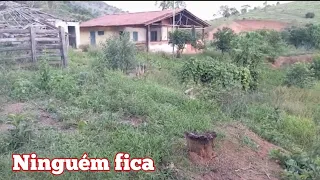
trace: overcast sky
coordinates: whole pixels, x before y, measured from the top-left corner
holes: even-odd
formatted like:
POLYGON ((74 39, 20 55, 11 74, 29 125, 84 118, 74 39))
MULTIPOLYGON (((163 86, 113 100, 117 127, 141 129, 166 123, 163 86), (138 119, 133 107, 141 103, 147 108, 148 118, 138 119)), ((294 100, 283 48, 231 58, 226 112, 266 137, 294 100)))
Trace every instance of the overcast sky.
MULTIPOLYGON (((247 4, 251 6, 251 8, 255 7, 256 6, 261 6, 262 8, 264 1, 186 1, 186 8, 191 12, 200 18, 204 20, 210 20, 214 18, 212 14, 218 14, 219 9, 221 5, 227 5, 230 7, 234 7, 240 10, 242 5, 246 5, 247 4)), ((153 11, 158 10, 162 10, 156 6, 155 5, 155 1, 103 1, 110 5, 112 5, 121 9, 125 11, 134 12, 153 11)), ((267 3, 271 5, 271 4, 275 4, 278 2, 276 1, 268 1, 267 3)), ((281 4, 289 2, 293 2, 291 1, 280 1, 280 5, 281 4)))

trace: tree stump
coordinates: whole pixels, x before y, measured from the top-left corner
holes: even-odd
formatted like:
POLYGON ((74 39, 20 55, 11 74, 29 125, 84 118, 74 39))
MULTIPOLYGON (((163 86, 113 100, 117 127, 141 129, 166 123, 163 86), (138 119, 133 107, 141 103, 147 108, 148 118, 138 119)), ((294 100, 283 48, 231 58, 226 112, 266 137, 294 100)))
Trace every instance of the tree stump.
POLYGON ((189 132, 185 132, 185 136, 187 140, 187 145, 189 152, 193 152, 205 159, 211 159, 214 157, 213 146, 213 141, 217 136, 218 135, 214 132, 207 132, 203 134, 193 133, 189 132))

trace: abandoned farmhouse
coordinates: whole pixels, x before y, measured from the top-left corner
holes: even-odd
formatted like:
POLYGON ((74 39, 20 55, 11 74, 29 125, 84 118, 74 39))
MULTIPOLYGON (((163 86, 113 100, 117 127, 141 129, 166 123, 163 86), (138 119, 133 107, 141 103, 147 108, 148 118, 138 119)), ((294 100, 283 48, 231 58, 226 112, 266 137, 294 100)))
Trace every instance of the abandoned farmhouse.
MULTIPOLYGON (((193 27, 197 30, 201 30, 203 37, 204 35, 204 29, 210 25, 194 15, 186 9, 176 9, 173 15, 173 10, 154 11, 122 14, 108 15, 93 19, 80 24, 81 45, 99 45, 100 42, 104 42, 108 38, 114 35, 118 35, 124 32, 128 32, 130 34, 130 38, 139 47, 151 52, 157 51, 172 52, 172 45, 168 45, 168 36, 174 27, 176 29, 192 29, 193 27), (175 20, 175 24, 173 27, 173 16, 175 20)), ((184 52, 192 53, 196 51, 192 46, 188 44, 184 52)))

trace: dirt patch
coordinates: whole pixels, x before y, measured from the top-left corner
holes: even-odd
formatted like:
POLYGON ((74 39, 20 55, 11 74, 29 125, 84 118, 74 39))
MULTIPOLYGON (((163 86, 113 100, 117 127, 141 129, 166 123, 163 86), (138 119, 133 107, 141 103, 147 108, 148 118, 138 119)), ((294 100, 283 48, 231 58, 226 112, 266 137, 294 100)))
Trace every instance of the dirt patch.
MULTIPOLYGON (((3 120, 6 117, 10 114, 19 114, 23 112, 25 105, 25 103, 14 103, 10 104, 5 104, 5 105, 1 107, 0 116, 3 120)), ((10 124, 6 124, 5 122, 1 123, 0 124, 0 132, 5 132, 10 129, 14 129, 15 128, 14 126, 10 124)))
POLYGON ((271 149, 282 149, 262 139, 238 122, 233 124, 224 126, 217 128, 220 132, 224 132, 226 136, 221 140, 216 142, 216 146, 214 150, 216 156, 208 162, 201 157, 194 153, 189 153, 191 162, 197 166, 201 166, 205 168, 209 168, 209 170, 202 174, 194 176, 194 179, 201 180, 244 180, 242 179, 251 180, 278 180, 282 169, 275 161, 269 159, 268 154, 271 149), (243 141, 244 138, 250 139, 256 147, 252 147, 243 141))
POLYGON ((276 68, 280 68, 280 67, 293 64, 299 62, 304 62, 308 63, 312 62, 312 61, 314 57, 315 56, 311 54, 308 54, 304 55, 292 56, 282 57, 278 57, 272 65, 272 67, 276 68))
MULTIPOLYGON (((24 103, 18 102, 19 103, 6 104, 1 108, 0 115, 1 118, 4 119, 10 114, 29 114, 27 115, 29 118, 31 113, 35 116, 31 116, 37 120, 31 122, 37 122, 34 124, 40 127, 53 127, 60 130, 65 130, 65 129, 62 123, 57 121, 52 115, 43 109, 41 108, 36 107, 33 105, 28 103, 24 103)), ((7 124, 4 122, 0 124, 0 132, 4 132, 10 129, 13 129, 14 127, 13 125, 7 124)))
POLYGON ((11 104, 8 104, 1 108, 3 109, 2 114, 6 115, 11 114, 18 114, 22 113, 24 109, 25 103, 15 103, 11 104))
POLYGON ((43 126, 48 127, 54 127, 60 129, 62 126, 58 121, 53 118, 52 117, 50 114, 43 109, 39 108, 38 119, 38 124, 43 127, 43 126))
POLYGON ((208 38, 209 40, 213 40, 213 34, 219 30, 217 29, 222 29, 223 27, 227 27, 231 29, 236 33, 246 32, 259 30, 266 29, 278 31, 280 31, 289 25, 287 24, 282 22, 266 20, 237 20, 232 22, 224 24, 223 24, 215 28, 209 32, 208 33, 208 38))

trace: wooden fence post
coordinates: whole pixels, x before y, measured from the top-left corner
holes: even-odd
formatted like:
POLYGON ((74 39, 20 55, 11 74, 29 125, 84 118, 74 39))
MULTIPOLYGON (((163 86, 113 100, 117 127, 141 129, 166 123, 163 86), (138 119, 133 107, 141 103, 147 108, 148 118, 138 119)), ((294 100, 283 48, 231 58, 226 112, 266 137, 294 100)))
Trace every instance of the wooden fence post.
POLYGON ((61 53, 63 67, 67 67, 68 63, 67 56, 67 51, 65 37, 65 32, 63 28, 63 27, 60 26, 59 29, 59 34, 61 45, 60 51, 61 53))
POLYGON ((69 46, 69 35, 68 32, 65 36, 66 48, 67 53, 68 52, 69 46))
POLYGON ((35 35, 36 36, 34 27, 32 26, 30 26, 30 36, 31 46, 31 50, 32 62, 35 63, 36 63, 37 60, 36 55, 36 44, 35 37, 36 39, 35 35))

